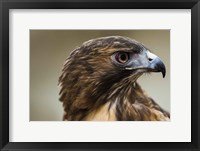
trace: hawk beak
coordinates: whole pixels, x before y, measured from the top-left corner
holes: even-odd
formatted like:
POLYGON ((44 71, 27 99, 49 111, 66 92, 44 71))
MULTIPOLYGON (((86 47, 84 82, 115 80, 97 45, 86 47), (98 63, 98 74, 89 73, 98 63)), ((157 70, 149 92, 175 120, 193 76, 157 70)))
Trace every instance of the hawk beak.
POLYGON ((147 52, 147 57, 149 61, 149 65, 147 67, 148 70, 152 72, 161 72, 163 77, 164 78, 166 74, 166 69, 164 64, 160 58, 154 54, 148 51, 147 52))
POLYGON ((128 70, 136 71, 141 72, 161 72, 163 77, 164 78, 166 74, 166 69, 164 64, 160 58, 154 54, 148 51, 146 51, 145 54, 138 55, 138 56, 134 58, 130 61, 125 69, 128 70))

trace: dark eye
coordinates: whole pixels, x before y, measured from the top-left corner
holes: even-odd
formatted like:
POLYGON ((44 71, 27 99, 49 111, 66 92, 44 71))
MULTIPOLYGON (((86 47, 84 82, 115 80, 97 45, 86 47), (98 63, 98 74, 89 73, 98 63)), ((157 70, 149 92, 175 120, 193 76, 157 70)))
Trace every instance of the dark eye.
POLYGON ((116 54, 115 58, 117 62, 118 61, 120 63, 126 63, 129 59, 129 54, 126 52, 118 52, 120 53, 116 54))

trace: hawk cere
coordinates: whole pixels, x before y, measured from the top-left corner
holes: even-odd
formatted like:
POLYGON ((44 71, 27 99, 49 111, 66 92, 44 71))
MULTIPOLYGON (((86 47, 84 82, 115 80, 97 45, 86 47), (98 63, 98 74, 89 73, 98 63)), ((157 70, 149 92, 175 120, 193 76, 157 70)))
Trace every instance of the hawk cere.
POLYGON ((165 66, 161 59, 151 52, 141 43, 129 38, 120 36, 110 36, 90 40, 84 43, 79 47, 72 51, 68 58, 65 61, 61 76, 59 77, 60 93, 60 100, 63 104, 64 110, 64 115, 63 120, 74 121, 84 120, 111 121, 167 121, 170 117, 169 113, 161 108, 154 100, 145 93, 137 82, 137 80, 143 73, 154 72, 161 72, 164 79, 166 71, 165 66))

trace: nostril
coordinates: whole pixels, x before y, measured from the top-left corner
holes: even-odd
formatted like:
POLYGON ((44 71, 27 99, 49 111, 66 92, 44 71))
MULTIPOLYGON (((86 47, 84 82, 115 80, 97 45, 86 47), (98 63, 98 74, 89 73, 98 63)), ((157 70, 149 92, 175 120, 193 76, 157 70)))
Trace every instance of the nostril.
POLYGON ((154 59, 148 58, 149 61, 152 61, 154 59))

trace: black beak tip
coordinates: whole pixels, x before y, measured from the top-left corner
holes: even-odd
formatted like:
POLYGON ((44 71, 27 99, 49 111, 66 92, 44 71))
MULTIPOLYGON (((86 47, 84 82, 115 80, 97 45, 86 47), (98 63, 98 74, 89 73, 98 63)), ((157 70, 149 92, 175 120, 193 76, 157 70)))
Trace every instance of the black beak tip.
POLYGON ((165 66, 163 62, 160 62, 157 67, 158 71, 160 71, 162 73, 163 79, 166 75, 166 70, 165 66))
POLYGON ((162 72, 163 79, 165 77, 166 73, 165 67, 161 72, 162 72))

